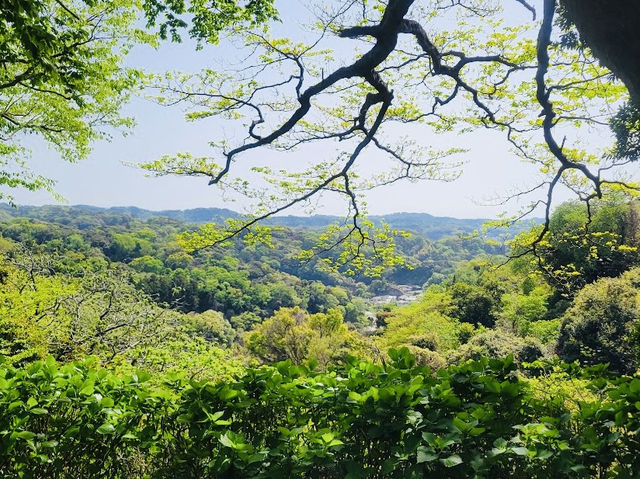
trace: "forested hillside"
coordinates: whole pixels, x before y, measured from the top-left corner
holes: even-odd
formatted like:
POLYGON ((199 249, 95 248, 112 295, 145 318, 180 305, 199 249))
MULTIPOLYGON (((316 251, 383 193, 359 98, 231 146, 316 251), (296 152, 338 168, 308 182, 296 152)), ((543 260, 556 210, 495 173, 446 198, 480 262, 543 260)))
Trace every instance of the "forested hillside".
MULTIPOLYGON (((285 273, 303 280, 319 280, 328 285, 344 285, 355 291, 357 285, 370 287, 373 279, 360 275, 352 280, 341 275, 324 272, 316 257, 308 261, 296 261, 297 253, 313 244, 330 221, 327 217, 290 217, 271 222, 278 226, 282 223, 290 225, 275 229, 273 233, 275 245, 268 247, 264 245, 248 246, 238 240, 227 248, 199 252, 194 258, 188 258, 179 263, 171 255, 183 250, 177 242, 179 233, 196 229, 195 223, 209 221, 223 224, 228 219, 240 216, 228 210, 203 209, 174 212, 152 212, 135 208, 112 208, 104 210, 98 208, 51 206, 37 207, 21 206, 15 208, 5 205, 0 212, 5 220, 2 227, 6 237, 24 243, 44 244, 54 240, 63 241, 71 235, 80 235, 88 247, 97 248, 109 261, 126 263, 142 273, 164 273, 189 266, 196 266, 230 257, 241 260, 246 271, 252 271, 251 278, 265 277, 270 273, 285 273), (153 256, 157 267, 146 263, 153 262, 149 256, 153 256), (190 218, 186 222, 177 218, 190 218)), ((476 234, 485 220, 460 220, 433 217, 429 215, 408 215, 413 221, 401 221, 404 215, 397 214, 383 219, 392 226, 406 231, 409 235, 399 239, 399 249, 407 263, 385 272, 381 278, 376 278, 371 293, 385 293, 399 283, 421 286, 428 281, 440 281, 460 261, 470 259, 481 254, 502 254, 506 252, 505 240, 486 240, 476 234), (431 236, 437 236, 439 240, 431 240, 431 236), (460 224, 466 225, 462 230, 460 224)), ((272 282, 266 277, 265 283, 272 282)))
MULTIPOLYGON (((78 215, 83 216, 95 213, 99 215, 115 214, 128 215, 134 219, 147 220, 153 218, 164 218, 186 223, 223 223, 230 218, 239 218, 241 215, 231 210, 216 208, 203 208, 184 210, 151 211, 135 207, 120 207, 102 208, 80 205, 70 207, 54 206, 36 207, 24 205, 16 207, 5 204, 0 206, 0 214, 4 217, 25 217, 47 221, 55 220, 60 222, 71 221, 66 217, 78 215)), ((384 216, 368 216, 373 221, 379 223, 384 222, 393 228, 411 232, 430 240, 438 240, 444 237, 473 235, 484 227, 489 219, 463 219, 433 216, 425 213, 395 213, 384 216)), ((272 217, 266 220, 264 224, 294 228, 298 227, 309 228, 323 228, 345 220, 336 216, 314 215, 312 216, 294 216, 272 217)), ((505 233, 503 229, 495 228, 484 232, 491 238, 498 238, 505 233)), ((519 225, 509 231, 512 234, 522 231, 526 226, 519 225)), ((529 224, 534 224, 541 221, 533 219, 529 224)))
MULTIPOLYGON (((616 202, 596 205, 589 232, 570 233, 587 212, 581 203, 565 203, 552 217, 550 233, 538 257, 526 256, 511 260, 480 240, 445 239, 435 242, 414 235, 398 245, 409 261, 438 269, 440 281, 427 281, 422 297, 409 306, 377 305, 369 301, 376 289, 412 272, 399 268, 380 279, 342 277, 336 272, 322 272, 317 261, 302 263, 293 254, 319 233, 303 228, 274 232, 272 247, 237 240, 226 247, 186 253, 177 238, 190 225, 166 218, 137 219, 128 214, 56 208, 29 208, 29 216, 1 221, 0 351, 4 357, 0 385, 0 424, 14 432, 2 436, 5 446, 0 465, 7 471, 25 469, 44 477, 61 471, 74 477, 106 471, 118 478, 136 474, 224 477, 228 472, 253 477, 274 473, 306 475, 315 469, 325 477, 368 476, 377 471, 423 474, 452 469, 462 478, 479 471, 526 471, 527 477, 545 477, 560 470, 567 477, 616 467, 615 462, 635 455, 633 405, 640 397, 640 380, 616 375, 636 373, 639 362, 637 338, 640 333, 637 204, 616 202), (65 455, 80 442, 87 447, 70 461, 65 455), (112 462, 105 448, 124 455, 126 462, 112 462), (375 451, 356 463, 352 459, 375 444, 375 451), (389 459, 400 449, 407 458, 389 459), (204 459, 216 450, 215 463, 204 459)), ((510 255, 542 226, 535 226, 512 241, 510 255)), ((636 474, 635 466, 628 462, 623 473, 636 474)))

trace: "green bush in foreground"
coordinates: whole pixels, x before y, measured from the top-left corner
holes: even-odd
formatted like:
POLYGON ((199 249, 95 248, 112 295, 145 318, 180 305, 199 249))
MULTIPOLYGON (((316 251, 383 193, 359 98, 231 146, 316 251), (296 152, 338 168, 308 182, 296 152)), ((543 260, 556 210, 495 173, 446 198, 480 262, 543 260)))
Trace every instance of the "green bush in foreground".
POLYGON ((542 399, 534 394, 528 381, 517 376, 512 360, 479 360, 440 370, 435 376, 426 368, 418 367, 406 349, 390 351, 392 363, 384 366, 354 360, 325 374, 288 363, 248 370, 241 378, 225 383, 192 382, 168 376, 162 388, 145 376, 122 376, 94 367, 90 362, 61 365, 50 359, 21 369, 0 365, 0 476, 4 478, 254 478, 287 477, 334 478, 391 477, 504 478, 637 477, 640 473, 638 431, 640 427, 640 380, 627 377, 591 380, 595 399, 567 408, 564 400, 542 399))

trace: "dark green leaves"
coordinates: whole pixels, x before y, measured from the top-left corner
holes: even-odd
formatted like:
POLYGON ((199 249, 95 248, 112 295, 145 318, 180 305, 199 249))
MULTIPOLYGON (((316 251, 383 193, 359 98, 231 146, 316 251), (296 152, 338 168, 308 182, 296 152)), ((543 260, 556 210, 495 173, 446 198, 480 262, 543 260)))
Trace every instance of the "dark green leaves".
POLYGON ((445 368, 433 377, 426 368, 415 367, 406 350, 392 351, 393 364, 384 367, 351 358, 347 365, 323 373, 287 362, 245 371, 243 376, 223 383, 187 381, 173 375, 164 387, 142 374, 124 376, 98 368, 90 362, 60 366, 50 360, 19 369, 0 365, 0 472, 3 477, 22 477, 25 470, 37 477, 92 477, 101 478, 182 477, 226 478, 301 477, 395 478, 416 477, 510 477, 516 470, 521 478, 560 478, 591 477, 598 471, 617 477, 637 477, 640 448, 636 439, 639 423, 640 379, 625 377, 609 379, 596 375, 601 396, 582 403, 580 408, 566 409, 558 402, 540 400, 526 381, 513 376, 513 363, 508 360, 483 360, 445 368))
POLYGON ((221 1, 201 0, 192 0, 186 4, 184 0, 145 0, 143 4, 149 27, 158 25, 160 37, 165 39, 170 37, 173 41, 181 41, 180 30, 188 28, 189 35, 201 42, 217 43, 221 32, 228 28, 244 24, 255 25, 262 24, 271 19, 276 18, 277 12, 273 4, 273 0, 251 0, 247 1, 227 0, 221 1))

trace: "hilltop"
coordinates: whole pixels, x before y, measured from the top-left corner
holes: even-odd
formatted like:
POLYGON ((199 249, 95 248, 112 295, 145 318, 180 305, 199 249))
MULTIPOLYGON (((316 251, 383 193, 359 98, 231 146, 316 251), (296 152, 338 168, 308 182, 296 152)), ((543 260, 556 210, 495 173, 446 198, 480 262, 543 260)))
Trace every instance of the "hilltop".
MULTIPOLYGON (((25 205, 11 206, 7 204, 0 204, 0 219, 24 217, 47 221, 54 217, 60 219, 66 217, 72 218, 78 215, 94 214, 107 215, 127 215, 135 219, 144 220, 155 218, 166 218, 180 222, 196 224, 211 223, 223 223, 226 219, 242 217, 240 213, 226 208, 199 208, 179 210, 166 210, 154 211, 132 206, 117 206, 105 208, 87 205, 75 205, 71 206, 55 205, 37 206, 25 205)), ((440 217, 425 213, 398 212, 386 215, 373 215, 368 218, 377 223, 386 222, 392 228, 411 232, 430 240, 437 240, 451 236, 468 235, 479 229, 491 219, 483 218, 463 219, 451 217, 440 217)), ((293 228, 303 228, 307 229, 322 228, 345 220, 339 216, 325 215, 295 216, 290 215, 269 218, 263 224, 293 228)), ((521 227, 512 229, 512 234, 527 229, 533 223, 540 222, 540 219, 533 219, 521 227)), ((501 231, 490 231, 489 236, 498 237, 501 231)))

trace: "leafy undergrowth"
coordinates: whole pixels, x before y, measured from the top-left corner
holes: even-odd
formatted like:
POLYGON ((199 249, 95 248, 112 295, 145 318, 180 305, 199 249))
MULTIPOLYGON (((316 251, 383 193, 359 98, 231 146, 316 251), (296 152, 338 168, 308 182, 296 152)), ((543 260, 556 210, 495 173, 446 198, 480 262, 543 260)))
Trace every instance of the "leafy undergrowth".
POLYGON ((564 375, 577 377, 592 391, 586 401, 578 400, 570 408, 564 395, 545 397, 535 393, 531 381, 518 374, 511 359, 474 361, 432 372, 417 365, 406 349, 390 351, 391 363, 383 366, 353 359, 326 373, 286 362, 249 370, 233 381, 214 383, 196 382, 168 374, 161 383, 145 374, 117 375, 88 361, 63 365, 51 360, 34 363, 20 369, 0 365, 0 476, 4 478, 207 478, 248 478, 293 477, 328 478, 394 477, 501 478, 638 477, 640 473, 640 414, 640 380, 625 376, 603 380, 602 368, 590 371, 562 365, 564 375))

